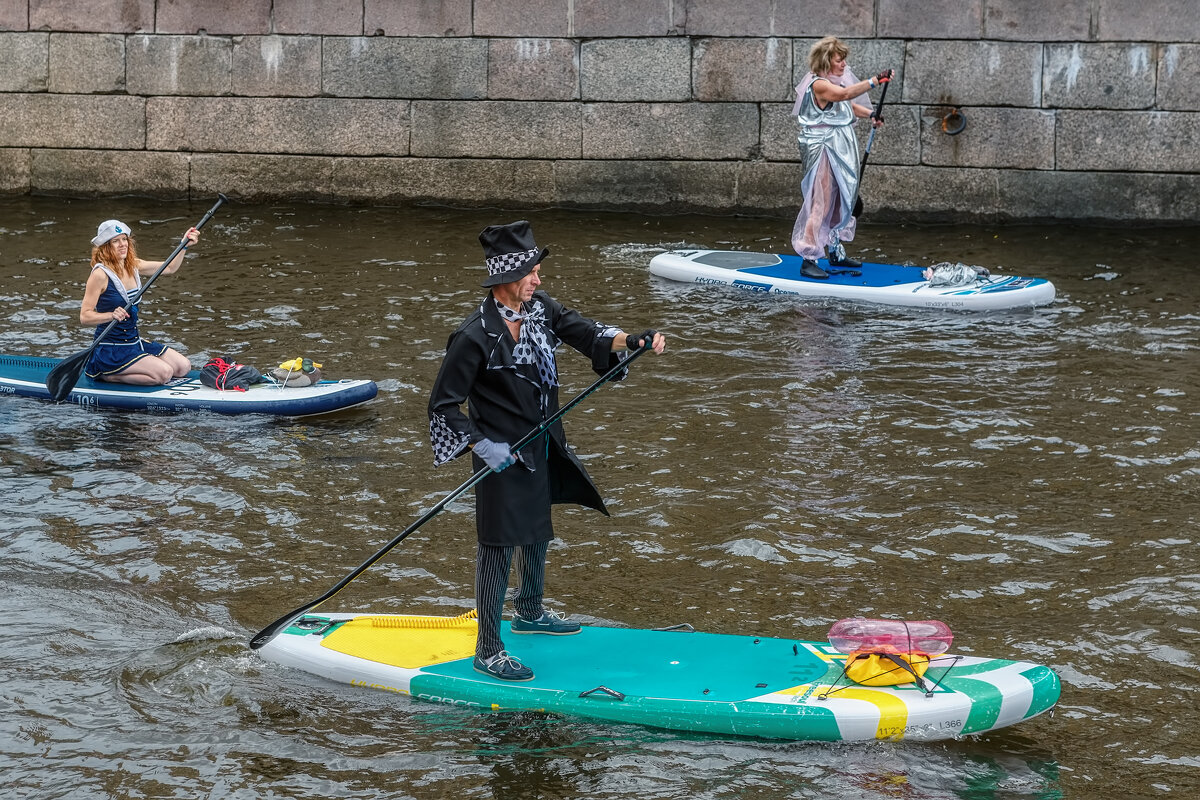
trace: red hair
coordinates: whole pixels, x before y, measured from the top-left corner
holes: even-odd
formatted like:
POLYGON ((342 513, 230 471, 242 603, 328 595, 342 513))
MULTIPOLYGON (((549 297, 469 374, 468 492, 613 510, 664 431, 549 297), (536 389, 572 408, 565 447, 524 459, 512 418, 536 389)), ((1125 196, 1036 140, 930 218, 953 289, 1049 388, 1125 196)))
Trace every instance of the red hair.
POLYGON ((123 262, 118 260, 114 244, 116 237, 98 246, 93 247, 91 253, 91 264, 99 263, 110 268, 117 274, 123 278, 131 278, 135 275, 138 259, 135 246, 132 236, 127 236, 129 245, 123 262))

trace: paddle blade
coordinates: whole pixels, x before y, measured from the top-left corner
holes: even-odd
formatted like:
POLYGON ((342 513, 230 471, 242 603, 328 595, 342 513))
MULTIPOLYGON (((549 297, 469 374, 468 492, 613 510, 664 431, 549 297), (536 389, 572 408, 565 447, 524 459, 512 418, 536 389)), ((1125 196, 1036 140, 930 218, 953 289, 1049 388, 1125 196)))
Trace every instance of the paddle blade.
POLYGON ((52 402, 58 403, 64 401, 77 384, 90 357, 92 350, 89 348, 64 359, 51 369, 47 377, 46 383, 52 402))
POLYGON ((250 641, 249 645, 251 649, 259 649, 270 641, 279 633, 284 630, 295 620, 320 603, 320 601, 293 610, 258 632, 250 641))

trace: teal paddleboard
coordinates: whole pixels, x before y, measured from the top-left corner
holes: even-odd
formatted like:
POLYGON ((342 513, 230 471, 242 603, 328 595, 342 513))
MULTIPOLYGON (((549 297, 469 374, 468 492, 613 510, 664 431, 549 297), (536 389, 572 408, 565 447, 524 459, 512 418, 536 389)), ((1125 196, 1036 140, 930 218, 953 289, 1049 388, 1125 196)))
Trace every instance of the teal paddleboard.
POLYGON ((709 734, 824 741, 890 739, 940 740, 985 732, 1017 723, 1052 709, 1059 697, 1060 681, 1051 669, 1034 663, 948 654, 933 658, 922 685, 868 686, 853 683, 844 676, 845 657, 826 642, 703 633, 686 630, 650 630, 585 626, 577 636, 504 635, 508 651, 535 670, 534 680, 511 684, 473 670, 476 624, 472 613, 454 618, 395 615, 311 614, 302 617, 257 651, 266 659, 338 681, 432 701, 494 711, 539 711, 709 734))

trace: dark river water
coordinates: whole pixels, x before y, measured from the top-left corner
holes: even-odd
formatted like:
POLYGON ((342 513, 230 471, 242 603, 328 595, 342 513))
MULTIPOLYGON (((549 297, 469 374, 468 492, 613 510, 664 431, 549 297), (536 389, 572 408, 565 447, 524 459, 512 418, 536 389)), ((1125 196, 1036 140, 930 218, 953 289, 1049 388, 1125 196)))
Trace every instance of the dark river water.
MULTIPOLYGON (((1200 494, 1200 318, 1196 298, 1200 230, 863 226, 851 254, 920 265, 951 259, 1053 280, 1059 298, 1039 310, 970 314, 821 303, 669 283, 647 274, 652 255, 681 245, 785 252, 790 220, 542 212, 227 205, 219 211, 179 274, 159 279, 143 303, 143 331, 182 348, 196 365, 217 354, 265 368, 302 354, 323 363, 326 376, 375 378, 381 393, 369 406, 321 418, 150 416, 0 398, 0 580, 5 622, 0 693, 0 796, 16 798, 1061 798, 1188 796, 1200 784, 1197 499, 1200 494), (624 384, 603 387, 566 418, 567 433, 609 502, 612 517, 562 506, 547 581, 552 603, 590 622, 649 628, 687 622, 702 630, 822 640, 834 620, 855 615, 945 619, 961 652, 1047 663, 1062 676, 1063 698, 1054 713, 999 732, 953 742, 824 745, 710 737, 532 714, 487 715, 344 686, 262 661, 245 643, 262 626, 324 592, 469 476, 464 462, 433 469, 424 407, 448 334, 481 297, 481 227, 524 217, 553 253, 542 268, 547 290, 593 317, 634 331, 653 326, 669 334, 667 354, 639 359, 624 384)), ((115 216, 134 226, 142 257, 162 258, 213 202, 14 200, 0 201, 0 353, 66 357, 91 342, 77 318, 91 236, 100 220, 115 216)), ((323 609, 456 614, 473 607, 473 511, 469 497, 426 524, 323 609)), ((595 379, 582 356, 561 356, 565 400, 595 379)))

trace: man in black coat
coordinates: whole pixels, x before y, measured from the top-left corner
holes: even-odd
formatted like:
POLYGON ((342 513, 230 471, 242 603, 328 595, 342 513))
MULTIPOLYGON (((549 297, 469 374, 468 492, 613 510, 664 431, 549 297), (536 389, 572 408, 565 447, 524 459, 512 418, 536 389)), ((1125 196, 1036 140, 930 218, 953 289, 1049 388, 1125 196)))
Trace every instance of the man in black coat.
POLYGON ((552 503, 577 503, 608 514, 598 490, 565 440, 561 420, 515 455, 509 447, 559 409, 556 349, 563 342, 589 358, 596 373, 605 374, 625 356, 618 351, 642 347, 647 340, 657 354, 665 349, 664 335, 649 329, 636 337, 584 317, 538 289, 540 264, 550 250, 537 247, 527 220, 486 228, 480 235, 489 276, 481 285, 491 289, 478 308, 452 334, 429 401, 430 435, 437 466, 471 450, 475 471, 487 466, 494 471, 475 486, 477 539, 476 600, 479 630, 474 666, 477 671, 504 680, 531 681, 534 672, 504 651, 499 628, 514 548, 518 548, 519 585, 511 631, 518 634, 570 635, 580 632, 580 624, 542 606, 547 545, 554 537, 551 518, 552 503))

